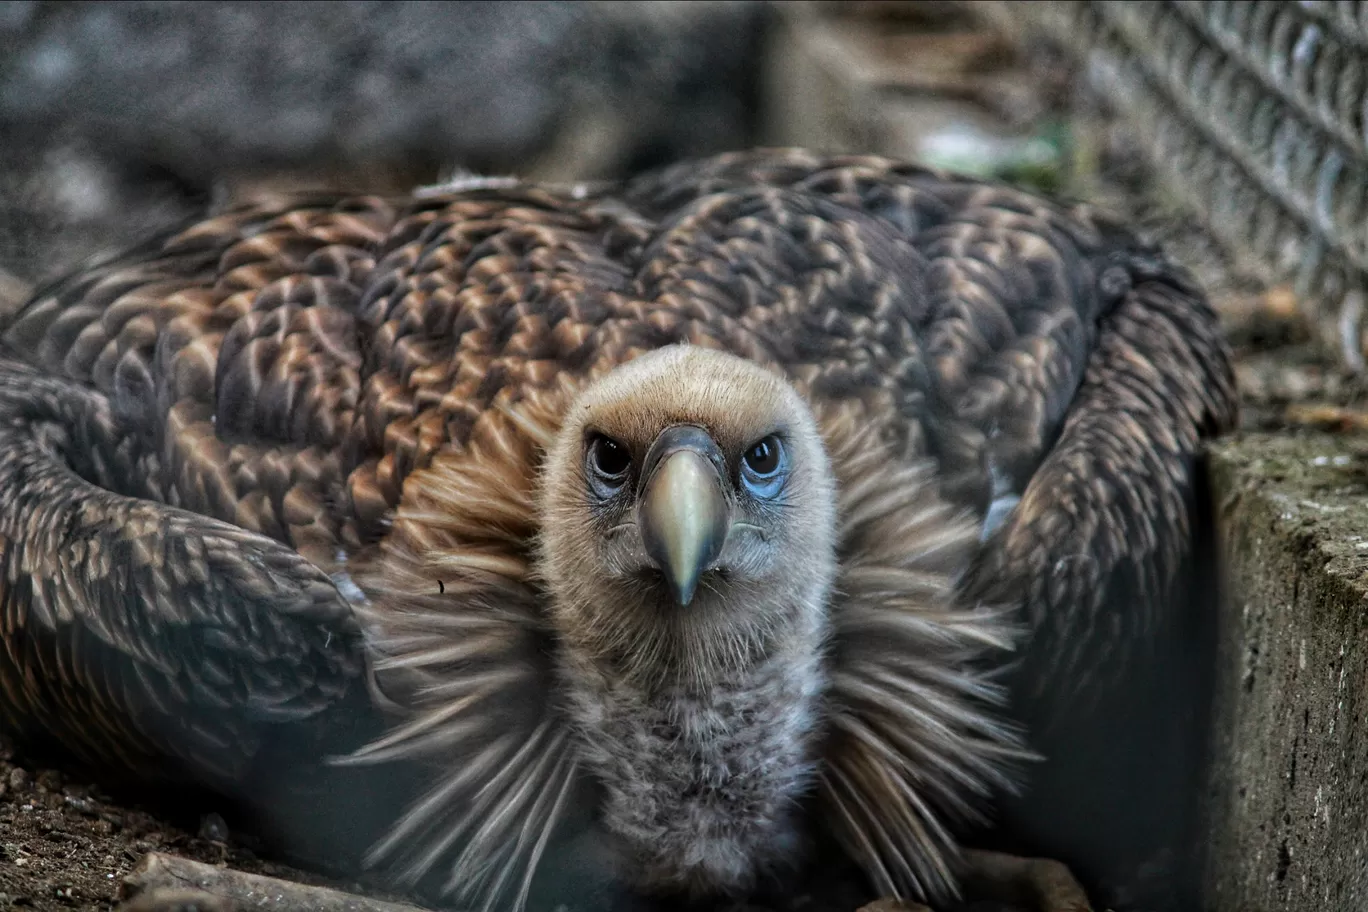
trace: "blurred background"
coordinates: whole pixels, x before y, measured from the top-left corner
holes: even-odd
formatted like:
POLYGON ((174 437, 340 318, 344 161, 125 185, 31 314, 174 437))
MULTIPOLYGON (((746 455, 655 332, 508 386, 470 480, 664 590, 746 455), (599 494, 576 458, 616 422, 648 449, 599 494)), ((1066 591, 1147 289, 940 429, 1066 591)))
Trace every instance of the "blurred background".
POLYGON ((578 2, 153 2, 87 3, 56 0, 7 0, 0 11, 0 268, 28 282, 199 210, 274 189, 338 188, 398 193, 462 170, 555 179, 617 176, 682 156, 751 144, 759 139, 762 45, 774 10, 757 2, 582 3, 578 2))
POLYGON ((1157 228, 1194 215, 1264 283, 1295 282, 1300 295, 1328 300, 1319 332, 1355 367, 1363 360, 1342 300, 1364 276, 1368 253, 1362 54, 1368 43, 1361 2, 1024 2, 677 0, 673 2, 220 2, 86 2, 6 0, 0 4, 0 264, 11 285, 33 282, 210 206, 285 187, 400 191, 465 170, 557 180, 617 177, 682 157, 753 145, 797 145, 911 158, 1101 201, 1128 211, 1163 209, 1157 228))
POLYGON ((906 158, 1095 203, 1132 222, 1193 270, 1212 294, 1238 356, 1245 433, 1215 452, 1214 481, 1234 583, 1225 636, 1212 786, 1212 909, 1368 909, 1368 734, 1367 624, 1360 609, 1368 593, 1368 475, 1364 471, 1364 290, 1368 285, 1368 3, 1345 0, 1147 0, 1143 2, 684 0, 677 2, 104 2, 0 0, 0 305, 17 302, 34 285, 182 221, 242 200, 299 188, 399 193, 470 171, 559 181, 621 177, 678 159, 756 145, 787 145, 906 158))
MULTIPOLYGON (((0 4, 0 294, 12 299, 32 284, 202 211, 273 190, 326 188, 393 193, 468 171, 558 180, 618 177, 683 157, 755 145, 793 145, 909 158, 1101 202, 1180 242, 1211 281, 1247 288, 1294 288, 1306 329, 1352 370, 1362 368, 1361 294, 1368 263, 1368 172, 1364 128, 1365 4, 1353 2, 945 2, 938 0, 575 2, 88 2, 4 0, 0 4)), ((1286 294, 1272 301, 1274 311, 1299 309, 1286 294)), ((1270 302, 1226 301, 1238 311, 1270 302)))

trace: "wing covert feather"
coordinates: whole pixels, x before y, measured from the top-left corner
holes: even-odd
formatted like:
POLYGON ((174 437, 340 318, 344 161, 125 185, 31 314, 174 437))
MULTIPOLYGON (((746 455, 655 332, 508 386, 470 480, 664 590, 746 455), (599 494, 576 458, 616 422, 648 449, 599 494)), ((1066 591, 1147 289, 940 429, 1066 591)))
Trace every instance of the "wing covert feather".
POLYGON ((107 490, 81 476, 101 476, 97 454, 108 451, 111 417, 100 397, 7 361, 0 363, 0 415, 6 443, 0 450, 0 488, 8 493, 0 507, 0 621, 8 662, 0 664, 0 701, 10 722, 25 730, 39 726, 94 764, 122 763, 139 776, 164 765, 156 757, 169 755, 193 768, 192 775, 231 781, 246 769, 267 725, 299 721, 326 709, 358 683, 362 669, 358 628, 332 581, 295 551, 262 536, 213 519, 107 490))
MULTIPOLYGON (((137 750, 151 750, 153 719, 175 719, 185 706, 230 708, 175 722, 186 752, 214 753, 224 741, 250 747, 250 726, 325 706, 358 675, 349 608, 327 575, 362 565, 414 531, 406 525, 434 463, 484 459, 531 472, 524 446, 478 446, 482 428, 653 347, 684 341, 725 349, 782 369, 822 405, 853 404, 894 460, 929 466, 944 503, 982 522, 999 503, 1021 500, 985 543, 965 584, 965 597, 1013 607, 1033 625, 1044 653, 1085 664, 1111 661, 1089 632, 1106 628, 1116 649, 1135 648, 1154 616, 1108 614, 1098 587, 1135 583, 1162 599, 1188 541, 1189 490, 1201 442, 1234 422, 1229 360, 1210 308, 1183 272, 1089 207, 1055 204, 1009 188, 870 156, 821 157, 794 150, 762 150, 685 163, 587 191, 520 185, 384 198, 313 198, 222 213, 41 290, 0 328, 12 360, 0 367, 0 532, 3 542, 8 708, 12 716, 101 720, 61 735, 90 749, 115 742, 112 715, 144 712, 137 750)), ((498 542, 492 564, 518 564, 527 546, 498 542)))

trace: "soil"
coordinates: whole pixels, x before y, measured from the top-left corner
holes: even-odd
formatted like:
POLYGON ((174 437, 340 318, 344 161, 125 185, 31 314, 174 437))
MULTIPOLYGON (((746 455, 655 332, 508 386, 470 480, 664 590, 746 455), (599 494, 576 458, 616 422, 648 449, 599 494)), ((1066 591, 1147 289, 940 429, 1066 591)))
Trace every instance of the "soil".
MULTIPOLYGON (((53 770, 28 768, 8 743, 0 742, 0 909, 67 910, 109 910, 119 905, 121 881, 149 851, 162 851, 213 864, 224 864, 235 869, 322 885, 332 882, 260 858, 229 831, 221 817, 210 809, 178 824, 171 821, 175 814, 118 803, 96 786, 53 770)), ((356 885, 332 884, 345 889, 357 890, 356 885)))

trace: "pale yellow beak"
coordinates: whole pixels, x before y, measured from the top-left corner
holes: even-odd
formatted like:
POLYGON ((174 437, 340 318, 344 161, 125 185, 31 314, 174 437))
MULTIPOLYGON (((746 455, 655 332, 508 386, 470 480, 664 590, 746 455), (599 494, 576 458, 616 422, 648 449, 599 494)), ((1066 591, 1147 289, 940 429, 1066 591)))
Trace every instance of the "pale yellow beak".
POLYGON ((656 467, 644 489, 639 506, 639 522, 647 552, 669 581, 681 606, 688 605, 692 599, 699 579, 721 552, 729 526, 729 509, 719 474, 705 457, 690 449, 681 449, 665 457, 656 467))

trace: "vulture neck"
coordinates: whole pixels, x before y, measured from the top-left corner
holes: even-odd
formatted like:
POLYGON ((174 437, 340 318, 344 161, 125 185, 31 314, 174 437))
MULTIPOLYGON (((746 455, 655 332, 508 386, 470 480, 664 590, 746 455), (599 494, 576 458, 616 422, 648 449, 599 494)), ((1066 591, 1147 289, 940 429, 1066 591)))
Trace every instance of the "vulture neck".
MULTIPOLYGON (((583 737, 584 757, 603 789, 602 822, 636 862, 644 887, 706 892, 747 889, 762 871, 796 858, 801 842, 798 809, 815 776, 815 733, 824 681, 825 588, 810 593, 787 592, 784 605, 760 595, 717 615, 714 624, 700 620, 709 605, 689 617, 672 605, 673 617, 685 619, 639 641, 637 653, 614 663, 569 646, 563 658, 571 713, 583 737)), ((660 606, 642 604, 643 617, 660 606)))

